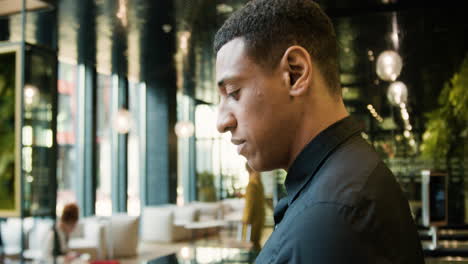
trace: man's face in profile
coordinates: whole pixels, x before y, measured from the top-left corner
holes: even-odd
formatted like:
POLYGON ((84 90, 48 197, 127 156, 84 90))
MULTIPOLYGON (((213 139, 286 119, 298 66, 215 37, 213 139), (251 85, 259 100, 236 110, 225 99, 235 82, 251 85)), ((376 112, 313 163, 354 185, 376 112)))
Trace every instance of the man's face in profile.
POLYGON ((217 53, 216 74, 221 101, 219 106, 218 129, 221 133, 232 132, 232 143, 237 145, 238 153, 246 157, 250 166, 257 171, 272 170, 286 165, 288 161, 291 136, 293 132, 289 123, 294 112, 291 103, 288 91, 288 87, 281 76, 281 70, 267 70, 252 60, 247 54, 245 43, 242 38, 236 38, 225 44, 217 53))

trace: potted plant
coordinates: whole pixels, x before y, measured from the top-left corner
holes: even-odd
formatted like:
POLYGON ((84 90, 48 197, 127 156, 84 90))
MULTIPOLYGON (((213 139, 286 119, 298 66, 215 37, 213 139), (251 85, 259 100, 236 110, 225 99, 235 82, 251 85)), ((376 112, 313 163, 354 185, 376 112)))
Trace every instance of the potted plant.
MULTIPOLYGON (((462 163, 468 154, 467 150, 465 146, 468 140, 468 57, 465 57, 458 72, 445 84, 438 98, 438 108, 426 114, 427 120, 426 127, 421 146, 421 152, 423 157, 432 161, 433 167, 432 169, 448 173, 449 179, 453 178, 455 170, 453 161, 462 163)), ((449 211, 460 213, 464 210, 463 187, 463 177, 460 177, 459 182, 449 181, 449 190, 452 182, 453 191, 449 191, 449 211)), ((462 222, 464 219, 455 219, 451 222, 462 222)))
POLYGON ((198 200, 204 202, 212 202, 216 201, 216 192, 214 184, 214 177, 213 173, 206 171, 202 171, 204 172, 197 173, 197 178, 198 196, 198 200))

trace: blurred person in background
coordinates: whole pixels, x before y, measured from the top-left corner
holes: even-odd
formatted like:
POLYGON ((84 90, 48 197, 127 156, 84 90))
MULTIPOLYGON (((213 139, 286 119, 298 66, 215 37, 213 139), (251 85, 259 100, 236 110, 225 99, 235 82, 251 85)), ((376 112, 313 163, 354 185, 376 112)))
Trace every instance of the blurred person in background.
POLYGON ((78 253, 69 250, 68 245, 71 233, 75 230, 79 219, 79 210, 78 206, 74 203, 69 203, 64 206, 62 214, 60 218, 53 227, 53 229, 49 232, 45 241, 44 246, 45 246, 43 255, 45 259, 49 260, 54 257, 63 257, 64 263, 69 263, 78 257, 80 257, 78 253))
POLYGON ((252 243, 255 250, 260 250, 261 247, 260 242, 264 225, 265 219, 265 210, 264 191, 260 173, 254 171, 246 162, 246 168, 249 173, 249 182, 246 189, 245 200, 245 206, 242 219, 244 228, 244 234, 248 233, 246 227, 250 227, 250 240, 252 243))

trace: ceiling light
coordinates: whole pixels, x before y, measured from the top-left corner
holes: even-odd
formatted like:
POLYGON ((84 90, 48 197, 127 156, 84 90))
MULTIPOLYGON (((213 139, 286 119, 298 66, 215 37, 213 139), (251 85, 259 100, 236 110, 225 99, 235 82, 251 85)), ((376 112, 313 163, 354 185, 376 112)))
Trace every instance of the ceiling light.
POLYGON ((406 105, 408 93, 406 85, 402 82, 398 81, 399 82, 394 82, 389 86, 387 94, 387 97, 391 104, 396 106, 400 106, 404 103, 406 105))
POLYGON ((132 121, 130 112, 126 109, 121 108, 123 109, 119 109, 114 119, 113 126, 116 131, 121 134, 127 134, 130 130, 132 125, 132 121))
POLYGON ((403 134, 405 138, 409 138, 411 134, 410 133, 408 130, 405 130, 403 134))
POLYGON ((218 4, 216 8, 217 8, 217 12, 222 14, 227 13, 231 13, 233 10, 232 6, 225 4, 218 4))
POLYGON ((190 121, 179 121, 175 126, 175 131, 176 135, 180 138, 186 138, 191 137, 194 133, 195 128, 194 127, 193 123, 190 121))
POLYGON ((24 92, 24 102, 27 104, 32 104, 36 96, 39 92, 38 88, 36 86, 30 85, 25 85, 24 92))
POLYGON ((407 111, 403 111, 401 112, 403 120, 409 120, 409 115, 407 111))
POLYGON ((378 57, 376 66, 376 70, 377 74, 382 80, 389 81, 395 81, 401 73, 402 67, 402 60, 399 54, 392 50, 388 50, 381 53, 378 57))
POLYGON ((164 24, 162 27, 162 30, 166 33, 168 33, 172 31, 172 26, 168 24, 164 24))

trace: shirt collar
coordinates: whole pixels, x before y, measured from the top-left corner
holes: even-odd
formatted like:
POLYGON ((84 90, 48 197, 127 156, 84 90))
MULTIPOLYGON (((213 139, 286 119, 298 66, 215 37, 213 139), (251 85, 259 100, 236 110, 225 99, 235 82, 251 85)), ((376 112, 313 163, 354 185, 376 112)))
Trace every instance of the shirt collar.
POLYGON ((305 185, 312 179, 321 164, 336 147, 352 136, 362 131, 363 130, 363 126, 351 117, 349 116, 333 124, 321 132, 307 144, 297 157, 289 169, 285 182, 285 186, 288 194, 288 206, 292 203, 305 185))

